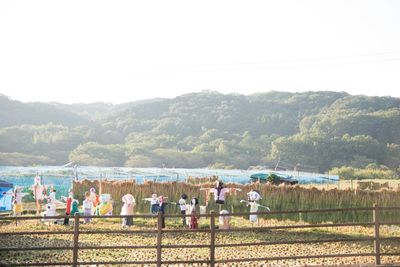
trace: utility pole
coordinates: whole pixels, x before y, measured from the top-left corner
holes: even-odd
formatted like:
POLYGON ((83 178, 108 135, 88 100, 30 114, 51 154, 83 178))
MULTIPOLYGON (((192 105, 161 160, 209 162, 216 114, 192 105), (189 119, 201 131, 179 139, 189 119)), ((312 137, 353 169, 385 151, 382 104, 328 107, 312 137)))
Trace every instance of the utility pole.
POLYGON ((276 171, 279 165, 281 159, 279 154, 279 156, 278 161, 276 165, 274 170, 276 171))

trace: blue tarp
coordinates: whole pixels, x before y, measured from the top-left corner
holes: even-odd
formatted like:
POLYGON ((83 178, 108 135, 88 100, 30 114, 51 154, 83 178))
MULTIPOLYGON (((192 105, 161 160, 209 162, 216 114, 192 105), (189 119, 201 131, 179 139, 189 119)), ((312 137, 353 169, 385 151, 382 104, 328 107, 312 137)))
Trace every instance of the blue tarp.
MULTIPOLYGON (((224 183, 228 183, 232 182, 244 184, 249 183, 250 177, 256 170, 234 170, 210 169, 193 169, 171 168, 137 168, 80 166, 78 170, 79 174, 79 179, 87 179, 91 180, 98 179, 127 179, 134 178, 139 185, 146 180, 159 181, 184 181, 189 177, 205 177, 218 176, 224 183)), ((69 187, 71 189, 74 174, 70 168, 54 166, 20 167, 0 166, 0 180, 4 180, 12 183, 16 186, 20 186, 26 189, 32 186, 34 182, 34 177, 39 174, 41 176, 43 185, 53 185, 57 191, 56 195, 58 199, 62 196, 67 196, 69 187)), ((318 174, 314 173, 292 172, 265 170, 257 170, 257 172, 262 173, 274 173, 282 177, 286 177, 290 176, 299 181, 299 184, 320 183, 337 183, 340 178, 336 175, 318 174)))
POLYGON ((13 188, 13 184, 2 180, 0 180, 0 211, 8 211, 12 209, 12 198, 13 188))

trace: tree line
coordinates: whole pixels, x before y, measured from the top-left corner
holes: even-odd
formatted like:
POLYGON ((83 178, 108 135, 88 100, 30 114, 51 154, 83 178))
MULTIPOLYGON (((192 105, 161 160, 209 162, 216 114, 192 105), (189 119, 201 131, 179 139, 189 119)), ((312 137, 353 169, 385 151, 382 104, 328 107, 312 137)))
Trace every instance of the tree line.
POLYGON ((116 105, 101 103, 67 105, 56 103, 22 103, 0 95, 0 165, 60 165, 70 161, 75 161, 82 165, 143 167, 222 168, 236 168, 245 169, 256 166, 324 172, 342 167, 364 168, 371 165, 398 173, 400 161, 400 98, 353 96, 343 92, 307 92, 303 93, 269 92, 246 96, 238 94, 222 94, 210 91, 183 95, 172 99, 153 99, 116 105))

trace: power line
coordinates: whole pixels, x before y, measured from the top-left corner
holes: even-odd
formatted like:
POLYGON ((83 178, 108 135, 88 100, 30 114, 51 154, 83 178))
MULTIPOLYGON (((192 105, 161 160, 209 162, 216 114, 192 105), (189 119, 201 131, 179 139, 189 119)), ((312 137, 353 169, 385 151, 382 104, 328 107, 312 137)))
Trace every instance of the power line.
POLYGON ((271 67, 249 68, 240 68, 230 69, 208 70, 196 70, 180 71, 183 72, 216 72, 237 71, 243 71, 264 70, 285 69, 313 68, 317 67, 336 66, 347 65, 368 63, 375 63, 391 61, 400 61, 400 57, 398 58, 376 60, 359 61, 351 62, 332 63, 324 64, 320 64, 300 65, 271 67))
POLYGON ((395 54, 400 54, 400 51, 383 51, 385 52, 368 53, 364 54, 350 55, 339 56, 325 57, 321 57, 305 59, 291 59, 273 60, 269 60, 250 62, 240 62, 228 63, 206 64, 198 64, 194 65, 180 66, 181 67, 198 67, 217 66, 221 66, 242 65, 252 65, 259 64, 280 63, 294 62, 315 61, 332 60, 337 59, 341 59, 359 57, 367 57, 380 55, 395 54))
POLYGON ((351 65, 356 64, 363 64, 378 63, 387 62, 400 61, 400 57, 395 58, 388 58, 384 59, 368 60, 348 62, 338 62, 334 63, 316 64, 303 65, 281 66, 271 66, 267 67, 249 68, 241 68, 223 69, 189 70, 173 70, 155 71, 151 71, 151 74, 155 74, 160 73, 158 74, 171 73, 194 73, 199 72, 197 73, 206 72, 221 72, 244 71, 267 70, 290 69, 314 68, 333 66, 351 65))

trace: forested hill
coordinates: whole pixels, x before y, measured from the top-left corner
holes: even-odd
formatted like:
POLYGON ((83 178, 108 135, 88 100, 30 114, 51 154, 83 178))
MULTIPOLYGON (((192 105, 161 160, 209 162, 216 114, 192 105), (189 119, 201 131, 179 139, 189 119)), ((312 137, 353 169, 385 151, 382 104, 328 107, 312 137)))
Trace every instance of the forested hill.
POLYGON ((50 123, 51 122, 55 124, 62 124, 68 126, 75 126, 86 123, 86 120, 70 111, 61 109, 53 105, 45 103, 24 103, 12 100, 5 96, 0 94, 0 128, 17 125, 28 124, 38 125, 50 123))
POLYGON ((278 166, 283 168, 322 172, 338 166, 348 166, 361 167, 381 165, 396 170, 400 163, 400 98, 355 96, 336 92, 315 92, 297 93, 275 92, 261 93, 248 96, 233 94, 224 95, 216 92, 206 91, 179 96, 173 99, 154 99, 117 105, 101 103, 67 105, 56 103, 21 103, 0 95, 0 165, 64 164, 69 161, 76 161, 83 165, 148 167, 189 167, 246 168, 253 166, 278 166))

